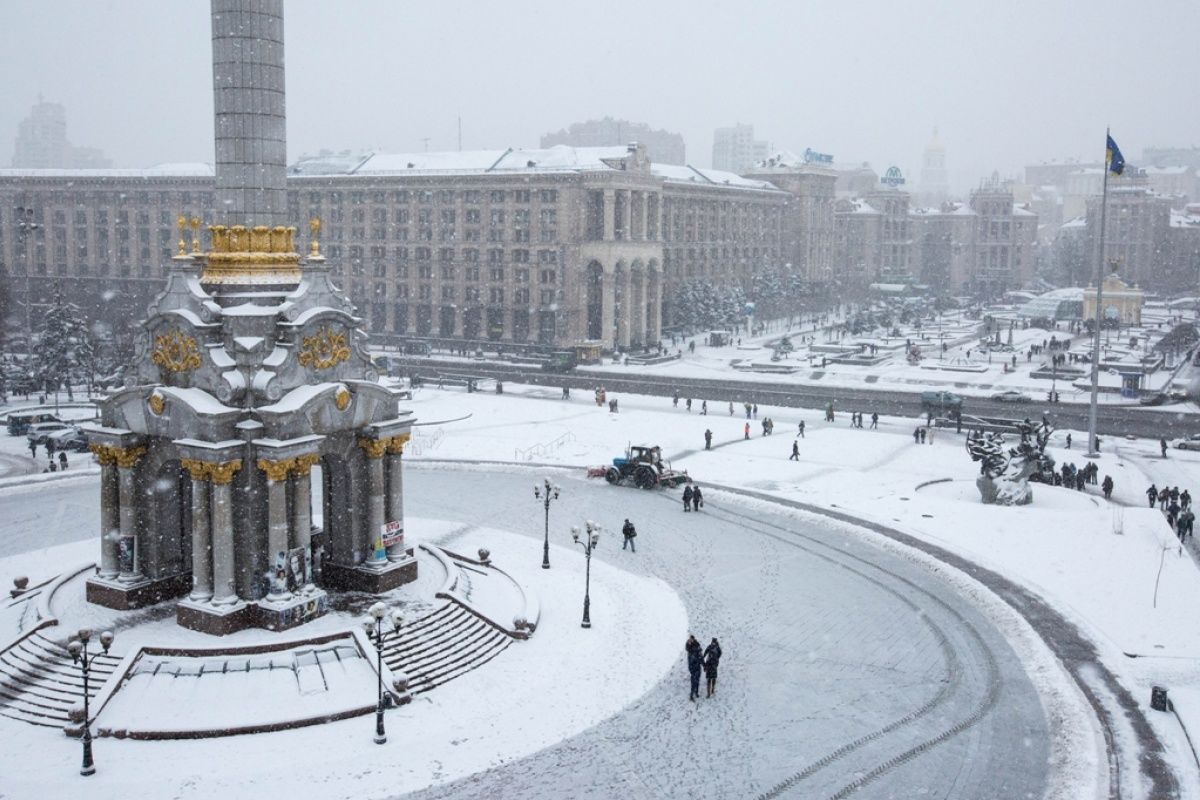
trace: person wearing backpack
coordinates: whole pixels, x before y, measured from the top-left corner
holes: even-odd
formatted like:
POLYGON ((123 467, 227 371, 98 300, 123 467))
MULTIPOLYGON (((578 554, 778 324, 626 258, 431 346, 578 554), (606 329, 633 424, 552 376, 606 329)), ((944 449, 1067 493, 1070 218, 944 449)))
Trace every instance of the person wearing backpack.
POLYGON ((636 549, 634 540, 637 534, 635 527, 630 520, 626 517, 622 530, 624 538, 624 542, 622 550, 625 550, 627 546, 632 552, 636 553, 636 549))

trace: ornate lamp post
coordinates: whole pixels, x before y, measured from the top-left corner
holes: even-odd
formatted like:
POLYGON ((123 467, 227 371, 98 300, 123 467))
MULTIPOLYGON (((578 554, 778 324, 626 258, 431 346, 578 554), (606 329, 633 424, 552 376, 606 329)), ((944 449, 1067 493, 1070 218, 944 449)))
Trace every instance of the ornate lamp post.
POLYGON ((548 541, 548 521, 549 511, 552 500, 558 499, 560 492, 560 487, 554 485, 546 478, 543 485, 534 484, 533 490, 535 499, 543 501, 545 513, 544 543, 542 569, 550 569, 548 541))
MULTIPOLYGON (((90 698, 89 679, 92 660, 96 654, 90 653, 87 646, 92 636, 92 630, 84 628, 79 630, 76 638, 71 640, 68 645, 68 650, 72 656, 73 662, 80 665, 83 679, 84 690, 83 695, 83 730, 82 734, 83 754, 80 775, 87 776, 94 774, 95 768, 92 753, 92 739, 90 731, 90 698)), ((107 654, 114 639, 112 631, 105 631, 100 634, 99 639, 103 652, 107 654)))
POLYGON ((400 610, 393 610, 389 616, 386 606, 381 602, 377 602, 368 609, 369 617, 362 622, 363 629, 374 645, 377 655, 377 668, 378 684, 376 715, 376 729, 374 740, 375 744, 384 744, 387 740, 384 724, 385 697, 382 670, 382 656, 384 632, 383 621, 389 617, 394 633, 398 633, 403 621, 400 610))
POLYGON ((586 533, 581 539, 581 532, 578 526, 572 526, 572 539, 584 549, 586 560, 585 594, 581 627, 586 628, 591 628, 590 613, 590 561, 593 551, 598 544, 601 528, 591 520, 585 521, 586 533))

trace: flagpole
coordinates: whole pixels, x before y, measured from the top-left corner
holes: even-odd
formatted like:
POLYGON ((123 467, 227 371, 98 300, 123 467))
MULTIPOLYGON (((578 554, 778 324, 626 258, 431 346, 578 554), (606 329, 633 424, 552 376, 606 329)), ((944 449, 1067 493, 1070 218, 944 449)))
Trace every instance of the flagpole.
POLYGON ((1108 140, 1110 136, 1110 129, 1106 128, 1106 154, 1103 165, 1102 199, 1101 208, 1099 257, 1096 270, 1096 292, 1094 332, 1091 365, 1091 389, 1088 422, 1088 458, 1099 458, 1099 448, 1097 444, 1097 415, 1100 348, 1100 331, 1102 315, 1102 288, 1105 258, 1105 238, 1108 176, 1110 167, 1108 155, 1108 140))

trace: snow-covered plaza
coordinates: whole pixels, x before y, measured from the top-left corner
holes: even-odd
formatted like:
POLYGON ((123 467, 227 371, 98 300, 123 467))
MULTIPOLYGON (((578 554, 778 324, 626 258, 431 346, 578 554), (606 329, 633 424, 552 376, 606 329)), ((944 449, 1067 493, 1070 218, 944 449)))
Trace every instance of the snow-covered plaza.
MULTIPOLYGON (((1016 509, 982 506, 961 436, 939 429, 931 444, 914 444, 912 418, 881 418, 878 430, 850 428, 846 414, 827 424, 819 411, 761 407, 748 441, 742 415, 690 413, 662 398, 622 395, 617 414, 582 395, 565 401, 558 390, 510 387, 501 395, 424 388, 408 404, 418 419, 408 457, 409 535, 416 542, 467 554, 486 546, 494 563, 535 598, 540 614, 532 637, 513 642, 484 664, 386 713, 388 743, 374 746, 369 715, 284 731, 215 738, 152 741, 101 737, 95 743, 98 771, 88 785, 97 795, 250 796, 279 789, 319 797, 629 796, 633 797, 832 796, 1104 797, 1118 774, 1123 796, 1148 797, 1177 783, 1182 797, 1200 796, 1186 729, 1200 731, 1200 641, 1185 611, 1200 601, 1200 578, 1191 551, 1181 550, 1159 511, 1145 508, 1148 483, 1196 486, 1200 458, 1179 450, 1162 460, 1155 441, 1120 441, 1098 461, 1117 486, 1110 504, 1096 492, 1035 485, 1033 505, 1016 509), (706 489, 703 510, 684 516, 677 490, 641 491, 586 478, 586 468, 611 462, 630 442, 662 445, 664 456, 706 489), (705 643, 716 636, 725 650, 716 696, 689 703, 682 645, 689 631, 705 643), (604 528, 591 568, 591 629, 580 628, 585 562, 569 531, 590 518, 604 528), (563 488, 550 510, 551 570, 540 569, 544 511, 530 487, 548 477, 563 488), (1179 717, 1148 708, 1153 685, 1167 686, 1179 717), (637 553, 622 551, 619 530, 626 517, 638 526, 637 553), (759 435, 765 415, 777 424, 773 436, 759 435), (283 752, 304 754, 302 762, 270 758, 283 752), (704 430, 714 431, 713 450, 703 450, 704 430)), ((66 475, 5 478, 1 580, 27 574, 33 584, 96 559, 97 468, 75 463, 66 475)), ((78 740, 7 717, 0 718, 0 791, 13 798, 63 794, 77 786, 78 740)), ((202 685, 134 713, 114 699, 95 723, 178 726, 230 716, 287 717, 272 705, 316 702, 290 674, 291 694, 265 696, 235 682, 202 685)), ((153 609, 117 629, 116 653, 154 639, 183 648, 201 641, 153 609)), ((96 624, 78 585, 67 582, 48 604, 61 623, 38 632, 61 645, 79 624, 96 624)), ((372 703, 375 682, 370 670, 327 688, 372 703)), ((355 628, 362 614, 350 609, 314 623, 330 630, 355 628)), ((1057 432, 1049 449, 1056 459, 1084 461, 1057 432)), ((223 645, 297 635, 244 630, 223 645)), ((24 440, 7 436, 0 447, 18 461, 24 440)), ((9 615, 4 641, 23 624, 9 615)))

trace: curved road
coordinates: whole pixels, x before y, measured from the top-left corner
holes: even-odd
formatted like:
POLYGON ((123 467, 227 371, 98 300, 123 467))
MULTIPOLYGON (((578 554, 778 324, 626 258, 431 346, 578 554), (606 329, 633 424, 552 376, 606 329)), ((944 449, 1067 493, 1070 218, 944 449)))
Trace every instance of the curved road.
MULTIPOLYGON (((665 581, 678 590, 700 641, 717 635, 725 648, 717 697, 688 703, 682 654, 677 668, 624 712, 558 745, 456 782, 414 794, 418 798, 696 797, 731 798, 1041 797, 1046 785, 1050 734, 1039 699, 1014 652, 986 618, 942 579, 918 565, 882 550, 865 537, 841 533, 786 508, 709 498, 702 513, 683 515, 675 493, 641 492, 565 477, 561 499, 551 508, 552 535, 566 545, 568 525, 593 517, 610 531, 596 557, 665 581), (624 516, 636 520, 638 553, 620 552, 617 531, 624 516)), ((529 495, 528 471, 479 473, 439 469, 418 464, 406 474, 406 507, 411 515, 521 531, 540 539, 541 516, 529 495), (447 498, 470 498, 470 505, 447 498)), ((0 490, 0 501, 9 512, 0 521, 0 556, 94 536, 98 525, 97 480, 83 476, 43 486, 0 490)), ((545 706, 530 713, 553 713, 555 681, 586 679, 583 675, 546 679, 545 706)), ((594 625, 621 624, 593 602, 594 625)), ((578 605, 581 597, 541 599, 578 605)))

